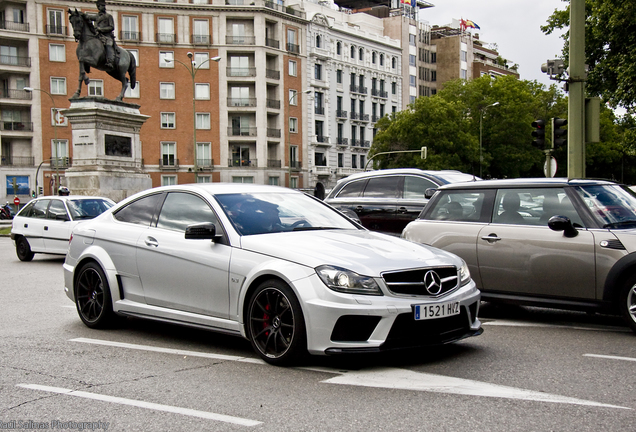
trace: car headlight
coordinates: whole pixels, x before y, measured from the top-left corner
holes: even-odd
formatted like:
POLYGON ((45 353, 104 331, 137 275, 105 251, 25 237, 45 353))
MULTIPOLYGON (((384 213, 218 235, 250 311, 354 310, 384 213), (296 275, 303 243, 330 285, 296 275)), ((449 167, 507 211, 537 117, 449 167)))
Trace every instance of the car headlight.
POLYGON ((459 271, 460 275, 460 286, 463 286, 467 284, 471 281, 471 277, 469 269, 465 261, 463 259, 462 261, 462 265, 459 271))
POLYGON ((373 295, 378 296, 383 295, 376 281, 371 277, 363 276, 347 269, 326 265, 317 267, 316 271, 318 275, 328 288, 338 292, 353 294, 373 295))

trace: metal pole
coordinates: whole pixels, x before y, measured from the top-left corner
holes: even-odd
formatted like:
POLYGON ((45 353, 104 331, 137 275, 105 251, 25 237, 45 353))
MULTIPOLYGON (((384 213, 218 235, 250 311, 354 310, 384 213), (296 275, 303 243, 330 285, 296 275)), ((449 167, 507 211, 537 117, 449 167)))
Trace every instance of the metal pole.
POLYGON ((483 113, 484 109, 480 109, 480 119, 479 140, 479 177, 483 179, 482 170, 482 163, 483 159, 482 152, 482 133, 483 113))
POLYGON ((571 0, 570 7, 570 36, 569 45, 570 49, 568 115, 568 179, 585 178, 585 121, 584 117, 585 97, 585 81, 586 77, 585 66, 585 0, 571 0))

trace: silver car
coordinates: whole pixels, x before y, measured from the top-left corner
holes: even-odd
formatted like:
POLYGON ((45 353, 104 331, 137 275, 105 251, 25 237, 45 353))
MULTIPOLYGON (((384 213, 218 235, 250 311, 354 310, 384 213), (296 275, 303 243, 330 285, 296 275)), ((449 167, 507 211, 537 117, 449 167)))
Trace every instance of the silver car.
POLYGON ((69 240, 73 227, 79 223, 93 218, 115 205, 114 201, 102 197, 73 195, 75 196, 43 196, 32 200, 20 210, 12 221, 11 238, 14 242, 18 258, 22 261, 31 261, 36 253, 56 254, 63 255, 67 253, 69 240))
POLYGON ((89 327, 105 327, 116 315, 133 316, 198 327, 244 337, 250 340, 255 351, 267 362, 279 365, 295 362, 307 352, 320 355, 365 352, 451 342, 481 333, 481 324, 477 317, 480 296, 463 260, 449 253, 366 230, 319 200, 292 189, 270 186, 213 183, 154 188, 129 198, 94 221, 78 225, 74 231, 64 266, 66 294, 75 302, 81 320, 89 327))
POLYGON ((441 186, 417 220, 407 226, 401 236, 407 240, 440 248, 458 255, 466 261, 485 301, 524 304, 559 308, 609 312, 622 315, 636 333, 636 195, 630 188, 607 181, 553 179, 515 179, 441 186))

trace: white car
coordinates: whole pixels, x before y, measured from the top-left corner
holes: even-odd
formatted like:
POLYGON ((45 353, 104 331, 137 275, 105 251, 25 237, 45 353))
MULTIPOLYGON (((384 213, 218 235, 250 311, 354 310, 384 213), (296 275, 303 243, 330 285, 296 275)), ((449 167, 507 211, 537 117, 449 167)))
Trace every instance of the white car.
POLYGON ((68 249, 69 240, 73 227, 81 222, 95 217, 116 204, 108 198, 89 196, 78 196, 43 196, 32 200, 19 211, 12 222, 11 238, 14 242, 18 258, 22 261, 31 261, 36 253, 56 254, 65 255, 68 249))
POLYGON ((451 342, 482 333, 481 324, 477 317, 480 295, 463 261, 453 254, 393 237, 368 231, 318 199, 295 190, 272 186, 213 183, 159 187, 142 192, 125 200, 99 218, 75 227, 64 267, 66 294, 75 302, 81 320, 91 328, 106 327, 117 314, 188 325, 245 337, 250 340, 257 354, 271 364, 282 365, 296 362, 307 353, 324 355, 329 354, 368 352, 451 342))

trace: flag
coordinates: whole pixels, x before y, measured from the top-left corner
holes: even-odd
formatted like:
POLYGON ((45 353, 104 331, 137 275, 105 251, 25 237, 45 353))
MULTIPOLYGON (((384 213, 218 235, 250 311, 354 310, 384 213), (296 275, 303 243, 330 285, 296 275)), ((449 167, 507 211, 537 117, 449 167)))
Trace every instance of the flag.
POLYGON ((466 27, 474 28, 476 29, 480 29, 480 28, 477 24, 470 20, 466 20, 466 27))

